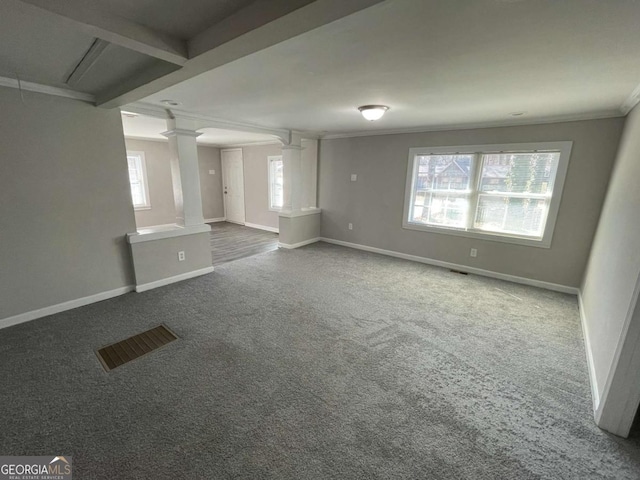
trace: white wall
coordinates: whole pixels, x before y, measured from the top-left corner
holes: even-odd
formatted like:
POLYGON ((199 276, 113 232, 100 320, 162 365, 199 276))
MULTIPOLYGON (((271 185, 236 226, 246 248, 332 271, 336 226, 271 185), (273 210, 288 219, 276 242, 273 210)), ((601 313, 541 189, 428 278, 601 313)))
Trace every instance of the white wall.
POLYGON ((587 342, 590 353, 596 392, 596 419, 604 428, 624 436, 639 402, 640 365, 630 372, 632 377, 624 382, 625 372, 632 360, 631 354, 638 342, 637 337, 640 320, 637 303, 640 272, 640 190, 638 182, 640 178, 640 108, 636 107, 627 118, 615 165, 591 253, 582 288, 583 318, 587 342), (623 392, 623 388, 635 385, 635 391, 623 392), (621 393, 626 395, 625 399, 615 398, 621 393), (622 376, 616 383, 616 375, 622 376), (615 388, 615 383, 623 384, 615 388))
POLYGON ((322 210, 322 237, 378 248, 574 288, 580 286, 624 123, 622 118, 610 119, 537 125, 360 137, 339 139, 321 140, 319 159, 319 206, 322 210), (410 147, 542 142, 547 141, 573 141, 573 147, 551 248, 539 248, 443 234, 402 229, 402 223, 408 155, 410 147), (470 248, 478 248, 478 258, 470 258, 470 248), (351 173, 357 174, 357 182, 350 182, 351 173), (348 229, 348 223, 353 223, 353 230, 348 229))
POLYGON ((224 217, 224 211, 221 162, 220 149, 215 147, 207 146, 198 146, 198 153, 199 171, 203 212, 204 219, 219 219, 224 217), (210 171, 216 171, 211 175, 210 171))
POLYGON ((0 319, 131 285, 133 277, 125 235, 136 229, 128 179, 124 139, 119 111, 96 108, 83 102, 29 92, 20 92, 14 89, 0 88, 0 199, 0 319))
MULTIPOLYGON (((279 229, 279 219, 278 212, 269 209, 268 184, 269 183, 267 157, 282 155, 282 145, 278 143, 271 145, 246 146, 242 148, 244 168, 245 204, 245 214, 247 223, 279 229)), ((317 158, 318 151, 317 140, 302 139, 302 147, 303 167, 310 170, 306 176, 316 180, 317 158)), ((315 204, 317 195, 316 184, 304 187, 303 195, 308 196, 302 200, 305 205, 315 204)))
MULTIPOLYGON (((137 227, 143 227, 176 223, 176 215, 170 165, 170 155, 168 141, 155 141, 126 138, 126 144, 127 150, 141 151, 145 153, 151 209, 136 210, 135 215, 137 227)), ((208 146, 198 146, 198 155, 203 215, 205 219, 215 219, 224 217, 224 211, 221 174, 220 153, 219 148, 208 146), (209 174, 209 170, 215 170, 215 175, 209 174)))
POLYGON ((169 151, 167 142, 132 139, 126 138, 125 143, 128 151, 144 151, 147 175, 147 182, 149 189, 149 197, 151 208, 135 210, 136 227, 142 227, 175 223, 176 217, 171 174, 169 166, 169 151))
POLYGON ((280 144, 262 145, 242 147, 244 171, 245 211, 245 222, 278 229, 279 225, 278 212, 269 210, 268 185, 268 169, 267 156, 274 156, 282 154, 282 148, 280 144))

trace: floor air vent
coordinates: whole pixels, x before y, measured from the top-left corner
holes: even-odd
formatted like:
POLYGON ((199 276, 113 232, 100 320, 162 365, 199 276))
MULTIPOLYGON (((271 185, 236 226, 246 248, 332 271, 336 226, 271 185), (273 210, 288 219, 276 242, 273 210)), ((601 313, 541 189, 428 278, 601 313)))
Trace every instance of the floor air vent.
POLYGON ((122 365, 147 354, 179 338, 163 324, 154 328, 108 346, 99 349, 96 353, 99 359, 106 371, 112 370, 122 365))

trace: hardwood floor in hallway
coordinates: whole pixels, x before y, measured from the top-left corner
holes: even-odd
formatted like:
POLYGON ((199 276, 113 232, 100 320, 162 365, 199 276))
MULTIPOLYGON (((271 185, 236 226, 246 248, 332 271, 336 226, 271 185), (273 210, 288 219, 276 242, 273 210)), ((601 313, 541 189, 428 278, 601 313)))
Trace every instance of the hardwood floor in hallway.
POLYGON ((213 266, 219 265, 242 258, 251 256, 278 249, 279 234, 252 228, 228 222, 219 222, 210 224, 212 228, 211 233, 211 238, 212 262, 213 266))

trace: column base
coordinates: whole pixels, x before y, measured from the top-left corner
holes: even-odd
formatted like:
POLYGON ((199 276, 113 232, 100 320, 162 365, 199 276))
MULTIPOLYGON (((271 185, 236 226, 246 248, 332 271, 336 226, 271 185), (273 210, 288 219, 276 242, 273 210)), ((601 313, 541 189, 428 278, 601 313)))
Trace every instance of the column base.
POLYGON ((295 211, 282 211, 279 215, 279 247, 289 249, 297 248, 319 241, 320 237, 321 217, 321 209, 317 208, 311 208, 295 211))

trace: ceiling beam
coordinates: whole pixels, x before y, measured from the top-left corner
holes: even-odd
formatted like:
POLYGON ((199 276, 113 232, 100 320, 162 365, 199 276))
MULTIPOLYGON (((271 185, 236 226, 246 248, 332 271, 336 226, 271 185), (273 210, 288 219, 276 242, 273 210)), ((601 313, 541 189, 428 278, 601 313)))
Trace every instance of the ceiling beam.
POLYGON ((156 31, 100 9, 100 4, 94 1, 86 0, 66 0, 62 1, 42 0, 18 0, 23 4, 58 21, 66 23, 69 27, 78 29, 94 37, 125 48, 181 66, 185 64, 189 58, 186 42, 156 31))
POLYGON ((620 110, 623 115, 627 115, 640 101, 640 83, 625 100, 621 106, 620 110))
POLYGON ((110 91, 103 92, 97 96, 97 104, 106 108, 111 108, 133 103, 167 88, 205 72, 229 63, 325 25, 388 0, 297 0, 274 0, 269 2, 256 2, 256 6, 250 5, 230 18, 236 21, 229 20, 221 22, 197 36, 189 42, 190 59, 179 70, 149 82, 133 78, 125 85, 119 85, 110 91), (275 18, 274 11, 280 15, 275 18), (296 4, 293 10, 290 4, 296 4), (269 4, 269 9, 264 4, 269 4))
POLYGON ((312 3, 317 0, 271 0, 254 2, 248 5, 197 35, 188 41, 188 49, 190 58, 203 54, 227 42, 246 34, 294 11, 312 3))

